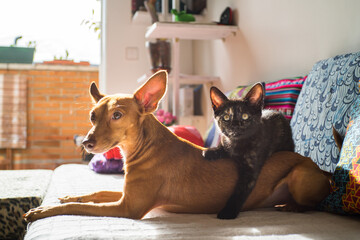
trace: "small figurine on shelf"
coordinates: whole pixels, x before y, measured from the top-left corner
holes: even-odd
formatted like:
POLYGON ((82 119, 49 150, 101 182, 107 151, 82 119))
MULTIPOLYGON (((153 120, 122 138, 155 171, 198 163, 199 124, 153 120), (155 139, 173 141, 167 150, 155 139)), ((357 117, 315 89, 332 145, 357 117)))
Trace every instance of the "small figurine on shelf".
POLYGON ((226 7, 224 11, 222 13, 220 17, 220 21, 218 22, 217 23, 217 24, 222 25, 232 25, 233 23, 233 13, 231 8, 230 7, 226 7))
POLYGON ((174 16, 175 14, 175 21, 178 22, 191 22, 195 21, 195 17, 191 14, 186 13, 185 11, 180 11, 179 13, 176 9, 172 9, 171 12, 174 16))
POLYGON ((164 111, 163 109, 160 109, 156 111, 155 115, 158 120, 163 124, 166 126, 170 126, 174 124, 175 124, 176 120, 176 116, 174 116, 169 112, 164 111))

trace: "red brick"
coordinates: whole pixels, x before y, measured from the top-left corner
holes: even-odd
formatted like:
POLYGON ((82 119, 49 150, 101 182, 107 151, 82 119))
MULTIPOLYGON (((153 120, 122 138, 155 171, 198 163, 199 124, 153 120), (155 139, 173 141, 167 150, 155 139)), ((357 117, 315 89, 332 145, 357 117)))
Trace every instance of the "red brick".
POLYGON ((36 108, 58 108, 56 109, 60 108, 60 103, 55 101, 47 102, 39 102, 37 101, 33 103, 33 107, 36 108))
POLYGON ((28 87, 29 89, 40 88, 46 88, 48 87, 48 83, 46 82, 40 81, 42 82, 36 81, 32 82, 32 81, 29 82, 28 80, 28 87))
POLYGON ((54 76, 43 75, 41 76, 34 76, 33 80, 35 81, 33 82, 44 83, 59 82, 60 82, 60 79, 58 77, 54 76))
POLYGON ((51 127, 66 128, 73 128, 75 127, 75 123, 73 122, 51 122, 47 124, 49 125, 47 126, 51 127))
POLYGON ((67 76, 65 77, 74 76, 80 75, 79 74, 79 72, 75 71, 49 71, 49 75, 59 77, 67 76))
POLYGON ((48 137, 53 136, 58 136, 61 130, 62 129, 56 128, 41 128, 43 129, 39 128, 41 129, 34 129, 33 134, 33 136, 44 136, 48 137))
POLYGON ((68 102, 74 102, 75 98, 74 96, 50 96, 49 99, 50 101, 61 102, 63 101, 68 102))
POLYGON ((50 140, 48 141, 36 141, 32 142, 32 146, 37 147, 59 147, 60 145, 60 141, 56 141, 50 140))
POLYGON ((43 95, 47 95, 51 96, 56 95, 60 95, 61 93, 61 89, 57 88, 34 88, 31 93, 35 96, 43 95))
POLYGON ((73 136, 80 133, 79 132, 77 129, 62 129, 62 134, 66 136, 73 136))
POLYGON ((81 89, 77 88, 66 88, 62 89, 62 94, 67 95, 74 95, 72 96, 76 95, 74 96, 78 95, 82 96, 87 93, 87 91, 83 89, 79 88, 81 89))
POLYGON ((48 122, 49 121, 60 121, 60 116, 58 115, 35 115, 34 117, 34 121, 48 122))
POLYGON ((55 87, 56 88, 60 88, 64 89, 69 88, 74 88, 76 87, 74 83, 61 82, 59 81, 60 82, 55 82, 49 83, 49 87, 51 88, 55 87))
POLYGON ((27 72, 29 73, 27 74, 36 76, 41 75, 48 75, 48 71, 38 70, 31 70, 27 72))
POLYGON ((31 103, 35 101, 36 103, 36 101, 40 101, 43 102, 47 100, 47 97, 45 96, 31 96, 28 102, 29 105, 31 105, 31 103))

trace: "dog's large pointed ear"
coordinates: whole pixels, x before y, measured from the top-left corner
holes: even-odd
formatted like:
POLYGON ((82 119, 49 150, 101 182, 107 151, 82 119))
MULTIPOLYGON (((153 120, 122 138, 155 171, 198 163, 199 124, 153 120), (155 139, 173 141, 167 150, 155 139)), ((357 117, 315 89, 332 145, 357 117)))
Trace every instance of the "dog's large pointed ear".
POLYGON ((95 83, 96 82, 92 82, 89 89, 90 96, 92 97, 93 102, 97 103, 100 99, 104 97, 104 95, 99 92, 98 88, 95 83))
POLYGON ((256 83, 245 96, 244 99, 245 100, 249 102, 253 105, 263 108, 264 104, 265 92, 263 85, 260 83, 256 83))
POLYGON ((214 111, 216 110, 222 105, 226 102, 229 101, 227 97, 217 88, 213 86, 210 90, 210 97, 212 104, 213 109, 214 111))
POLYGON ((146 113, 151 113, 155 111, 157 109, 159 101, 161 100, 165 93, 167 88, 167 78, 168 78, 166 70, 162 70, 157 72, 148 79, 146 83, 145 83, 134 93, 134 97, 137 103, 143 108, 145 114, 146 113))

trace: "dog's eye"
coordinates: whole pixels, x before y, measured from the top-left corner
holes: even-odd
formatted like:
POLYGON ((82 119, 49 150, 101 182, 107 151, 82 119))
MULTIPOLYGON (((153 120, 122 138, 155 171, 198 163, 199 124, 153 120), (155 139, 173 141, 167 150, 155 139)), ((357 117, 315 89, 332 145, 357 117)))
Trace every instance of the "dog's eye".
POLYGON ((90 116, 91 123, 92 121, 93 123, 96 119, 95 114, 93 111, 90 116))
POLYGON ((248 115, 247 113, 243 113, 242 115, 242 119, 245 120, 247 120, 249 116, 248 115))
POLYGON ((112 119, 117 120, 121 118, 122 114, 123 113, 116 111, 118 112, 114 112, 112 118, 112 119))

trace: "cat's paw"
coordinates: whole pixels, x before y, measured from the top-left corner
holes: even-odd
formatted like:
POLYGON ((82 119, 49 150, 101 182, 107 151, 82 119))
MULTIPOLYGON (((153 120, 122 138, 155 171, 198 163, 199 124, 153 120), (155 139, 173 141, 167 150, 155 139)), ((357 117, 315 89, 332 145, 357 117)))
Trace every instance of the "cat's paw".
POLYGON ((218 219, 234 219, 236 218, 238 214, 234 211, 229 211, 228 209, 224 209, 218 213, 217 216, 218 219))

